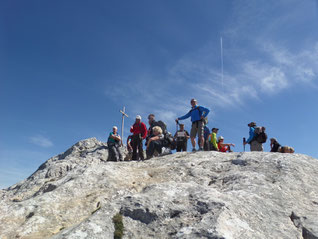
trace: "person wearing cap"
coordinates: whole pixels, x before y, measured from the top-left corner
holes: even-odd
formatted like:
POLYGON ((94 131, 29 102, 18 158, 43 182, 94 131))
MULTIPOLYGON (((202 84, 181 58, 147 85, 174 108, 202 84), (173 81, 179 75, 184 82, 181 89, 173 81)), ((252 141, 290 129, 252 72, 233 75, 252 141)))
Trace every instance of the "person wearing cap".
POLYGON ((176 132, 174 136, 174 140, 176 141, 176 151, 179 152, 183 151, 187 151, 187 142, 190 137, 189 133, 184 129, 184 124, 179 124, 180 129, 176 132))
POLYGON ((229 143, 224 143, 224 138, 221 136, 219 136, 218 139, 218 147, 220 152, 233 152, 230 147, 232 146, 235 147, 235 144, 229 143))
POLYGON ((211 111, 210 110, 204 107, 200 106, 197 105, 197 100, 195 99, 191 99, 190 104, 191 102, 191 110, 185 115, 176 119, 177 124, 179 120, 183 120, 188 118, 191 117, 192 126, 191 129, 190 134, 191 142, 193 147, 192 151, 195 152, 196 141, 195 140, 197 134, 200 139, 199 147, 199 151, 203 151, 204 141, 204 131, 205 119, 209 113, 211 111))
POLYGON ((212 130, 212 132, 209 137, 208 140, 210 146, 210 150, 215 151, 219 151, 218 145, 217 142, 217 134, 219 129, 217 128, 212 128, 211 132, 212 130))
POLYGON ((113 126, 113 130, 109 135, 107 143, 108 147, 109 155, 108 161, 122 161, 123 159, 122 155, 119 148, 120 148, 121 137, 118 135, 116 126, 113 126))
POLYGON ((147 130, 146 125, 142 122, 141 121, 141 116, 137 114, 136 119, 134 125, 130 127, 130 132, 133 133, 132 139, 131 143, 133 152, 132 155, 132 160, 144 160, 143 147, 143 142, 142 144, 143 139, 145 139, 147 135, 147 130), (137 152, 138 150, 138 154, 137 152))
POLYGON ((244 145, 249 144, 250 144, 250 151, 263 151, 263 148, 262 143, 260 143, 257 141, 255 135, 256 137, 255 131, 256 123, 254 122, 252 122, 248 124, 249 130, 249 137, 244 143, 244 145))

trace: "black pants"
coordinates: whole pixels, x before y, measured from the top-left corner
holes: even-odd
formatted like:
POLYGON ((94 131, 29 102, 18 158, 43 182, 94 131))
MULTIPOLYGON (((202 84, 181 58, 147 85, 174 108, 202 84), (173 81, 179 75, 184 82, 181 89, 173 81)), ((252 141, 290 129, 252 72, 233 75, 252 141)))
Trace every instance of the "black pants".
POLYGON ((218 150, 214 147, 213 143, 209 142, 209 145, 210 151, 216 151, 218 150))
POLYGON ((143 149, 142 137, 138 134, 137 135, 133 135, 132 139, 131 144, 133 151, 132 156, 132 160, 144 160, 143 149), (137 152, 138 149, 138 154, 137 152))
POLYGON ((187 141, 177 141, 176 150, 177 152, 186 151, 187 151, 187 141))
POLYGON ((119 148, 120 146, 120 145, 115 143, 113 144, 114 143, 110 144, 109 142, 108 147, 109 154, 108 161, 121 161, 123 160, 122 155, 119 148))
POLYGON ((163 140, 154 140, 156 141, 151 141, 148 148, 146 152, 147 156, 147 158, 151 158, 153 155, 155 151, 156 150, 160 155, 162 152, 162 148, 164 144, 163 140))

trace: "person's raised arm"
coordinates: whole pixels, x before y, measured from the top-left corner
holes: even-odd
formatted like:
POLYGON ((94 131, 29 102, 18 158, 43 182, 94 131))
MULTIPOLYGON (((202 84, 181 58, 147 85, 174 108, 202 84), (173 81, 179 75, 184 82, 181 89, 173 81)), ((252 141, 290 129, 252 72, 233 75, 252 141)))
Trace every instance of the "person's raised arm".
POLYGON ((176 121, 181 120, 183 120, 189 118, 191 115, 191 109, 187 114, 183 116, 176 119, 176 121))

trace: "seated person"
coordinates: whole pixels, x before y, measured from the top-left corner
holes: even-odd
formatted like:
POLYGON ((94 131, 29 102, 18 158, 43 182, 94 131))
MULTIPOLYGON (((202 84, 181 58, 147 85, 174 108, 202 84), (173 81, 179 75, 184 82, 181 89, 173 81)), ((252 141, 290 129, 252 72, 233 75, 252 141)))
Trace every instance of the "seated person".
POLYGON ((108 147, 109 154, 108 161, 121 161, 123 160, 122 155, 119 148, 120 148, 121 138, 118 134, 117 131, 117 127, 115 126, 113 126, 113 132, 110 133, 108 139, 107 143, 108 147))
POLYGON ((278 151, 281 146, 278 142, 276 138, 272 138, 270 139, 270 143, 271 151, 269 152, 278 152, 278 151))
POLYGON ((282 146, 284 147, 280 147, 279 152, 282 153, 294 153, 295 151, 293 150, 295 149, 289 146, 282 146))
POLYGON ((288 153, 294 153, 294 149, 292 147, 288 146, 281 146, 275 138, 271 138, 270 140, 271 144, 270 142, 271 151, 269 152, 273 152, 288 153))
POLYGON ((230 147, 231 146, 235 147, 235 145, 231 143, 224 143, 224 138, 221 136, 219 136, 218 139, 218 147, 220 152, 233 152, 230 147))
POLYGON ((149 138, 148 142, 147 143, 147 150, 146 148, 147 159, 149 159, 153 157, 155 151, 156 151, 160 154, 162 153, 162 149, 164 145, 164 135, 163 135, 161 127, 157 126, 156 126, 152 128, 153 133, 153 137, 149 138))

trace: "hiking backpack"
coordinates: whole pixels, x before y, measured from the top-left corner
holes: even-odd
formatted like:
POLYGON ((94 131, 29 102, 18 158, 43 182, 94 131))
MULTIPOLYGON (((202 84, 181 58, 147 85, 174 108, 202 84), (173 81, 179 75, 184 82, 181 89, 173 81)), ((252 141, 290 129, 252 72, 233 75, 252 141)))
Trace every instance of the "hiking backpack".
POLYGON ((261 144, 266 142, 267 140, 267 133, 266 135, 265 130, 262 129, 265 127, 255 127, 254 133, 255 135, 254 139, 259 143, 261 143, 261 144))
POLYGON ((163 134, 166 135, 167 133, 167 127, 165 123, 162 121, 160 120, 156 122, 154 126, 159 126, 162 130, 163 134))

